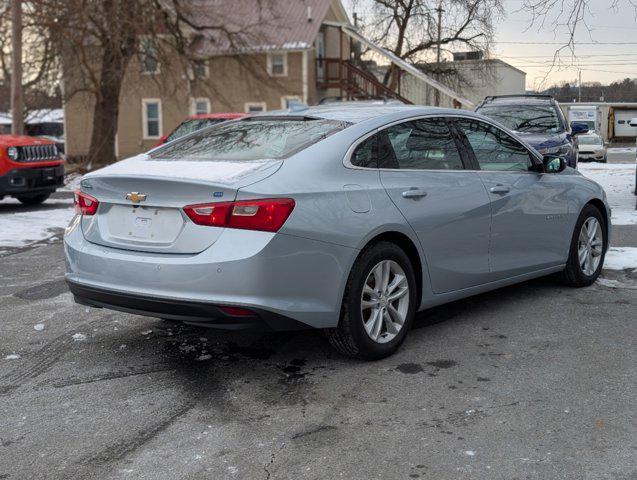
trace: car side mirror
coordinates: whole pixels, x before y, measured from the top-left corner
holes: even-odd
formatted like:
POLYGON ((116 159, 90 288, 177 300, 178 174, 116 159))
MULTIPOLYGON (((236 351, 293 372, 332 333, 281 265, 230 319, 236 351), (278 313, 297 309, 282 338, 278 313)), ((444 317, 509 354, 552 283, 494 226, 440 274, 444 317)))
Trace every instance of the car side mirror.
POLYGON ((629 122, 629 125, 632 127, 637 127, 637 116, 636 118, 632 118, 629 122))
POLYGON ((572 122, 571 125, 571 131, 573 135, 577 135, 587 133, 589 130, 588 126, 586 123, 578 122, 572 122))
POLYGON ((547 156, 549 155, 543 157, 544 169, 545 173, 558 173, 564 171, 567 165, 566 161, 563 157, 555 156, 547 156))

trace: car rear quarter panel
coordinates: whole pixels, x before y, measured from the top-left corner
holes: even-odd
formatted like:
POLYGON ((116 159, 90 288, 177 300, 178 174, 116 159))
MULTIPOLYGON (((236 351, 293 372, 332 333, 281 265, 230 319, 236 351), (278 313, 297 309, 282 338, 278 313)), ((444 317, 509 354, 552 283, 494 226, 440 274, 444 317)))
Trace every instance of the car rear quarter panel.
MULTIPOLYGON (((424 291, 431 290, 425 258, 415 232, 388 196, 381 183, 379 170, 346 168, 343 163, 343 159, 352 143, 371 129, 350 127, 352 131, 344 135, 335 135, 307 149, 286 161, 276 174, 262 181, 239 190, 237 200, 263 197, 280 196, 294 198, 296 206, 280 233, 338 245, 352 249, 346 270, 349 272, 360 251, 377 236, 390 232, 397 232, 409 238, 418 251, 423 273, 422 283, 424 291)), ((340 282, 340 292, 344 291, 348 274, 342 278, 325 280, 340 282)))

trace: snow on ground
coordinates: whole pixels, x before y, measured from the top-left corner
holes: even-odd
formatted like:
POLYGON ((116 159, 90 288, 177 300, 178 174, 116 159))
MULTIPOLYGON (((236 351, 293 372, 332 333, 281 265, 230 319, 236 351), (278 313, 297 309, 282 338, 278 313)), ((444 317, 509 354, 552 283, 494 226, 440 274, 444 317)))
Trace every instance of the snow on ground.
POLYGON ((635 210, 637 198, 634 194, 635 184, 635 171, 636 167, 635 163, 627 163, 607 164, 592 162, 594 163, 586 163, 580 162, 577 169, 585 176, 600 184, 605 190, 612 209, 612 218, 611 220, 614 225, 637 225, 637 210, 635 210))
POLYGON ((611 247, 606 254, 604 264, 604 269, 616 270, 633 269, 637 269, 637 247, 611 247))
POLYGON ((618 153, 634 153, 637 151, 637 147, 610 147, 612 148, 607 148, 607 153, 613 154, 618 153))
POLYGON ((42 206, 21 208, 19 202, 14 199, 8 198, 0 201, 0 208, 5 207, 9 204, 15 204, 16 208, 8 212, 0 210, 0 247, 22 247, 45 240, 53 235, 68 226, 74 215, 73 199, 49 199, 42 206))

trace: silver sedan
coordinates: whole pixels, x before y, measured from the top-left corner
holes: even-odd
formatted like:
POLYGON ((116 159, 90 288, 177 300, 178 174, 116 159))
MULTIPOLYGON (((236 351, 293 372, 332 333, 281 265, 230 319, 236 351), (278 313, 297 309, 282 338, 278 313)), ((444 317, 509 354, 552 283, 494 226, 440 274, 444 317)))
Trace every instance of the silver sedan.
POLYGON ((392 355, 404 340, 418 310, 545 275, 558 274, 566 284, 580 288, 594 283, 601 271, 610 236, 610 211, 603 188, 566 166, 560 157, 542 157, 520 138, 483 116, 463 111, 392 105, 353 105, 341 104, 249 117, 203 130, 85 176, 75 197, 77 214, 65 234, 67 281, 78 303, 217 328, 324 329, 335 348, 349 356, 371 359, 392 355))

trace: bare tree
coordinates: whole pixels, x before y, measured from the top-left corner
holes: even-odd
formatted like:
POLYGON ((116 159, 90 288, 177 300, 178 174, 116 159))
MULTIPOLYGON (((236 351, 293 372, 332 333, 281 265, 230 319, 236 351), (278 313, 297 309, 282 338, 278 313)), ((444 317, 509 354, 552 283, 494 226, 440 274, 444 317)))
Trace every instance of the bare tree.
MULTIPOLYGON (((365 20, 364 31, 372 39, 399 57, 412 63, 430 62, 437 58, 438 48, 442 52, 448 52, 452 48, 463 47, 488 53, 494 30, 494 23, 502 12, 501 0, 373 0, 370 13, 365 20)), ((443 80, 453 74, 453 67, 443 66, 443 62, 436 62, 436 68, 432 69, 434 74, 443 80)), ((394 86, 398 79, 394 68, 390 67, 383 79, 384 84, 394 86)))
MULTIPOLYGON (((89 162, 96 164, 112 163, 115 159, 115 143, 120 107, 119 100, 129 66, 135 58, 144 68, 162 64, 166 69, 152 79, 167 86, 171 83, 168 78, 181 80, 171 85, 183 84, 182 78, 191 79, 194 64, 208 58, 205 53, 198 52, 196 46, 202 37, 210 38, 232 50, 241 51, 242 45, 248 44, 251 35, 244 29, 235 29, 221 17, 207 18, 197 22, 202 16, 196 7, 197 2, 185 0, 29 0, 33 4, 32 21, 46 29, 62 65, 64 81, 64 95, 66 100, 79 93, 88 94, 93 100, 93 126, 88 155, 89 162)), ((254 0, 259 4, 265 0, 254 0)))
MULTIPOLYGON (((22 72, 23 107, 14 109, 21 118, 26 118, 31 110, 39 108, 52 108, 60 105, 59 90, 60 73, 58 61, 46 30, 33 22, 32 14, 33 6, 30 1, 22 0, 22 43, 20 64, 22 72)), ((13 27, 11 11, 11 0, 0 1, 0 77, 10 84, 13 77, 12 55, 19 53, 13 49, 11 31, 13 27)), ((9 92, 0 102, 1 108, 9 108, 9 92)))
POLYGON ((12 132, 15 136, 24 134, 23 99, 22 76, 22 39, 23 35, 22 14, 22 0, 11 0, 11 69, 12 73, 11 80, 11 97, 12 119, 12 132))
MULTIPOLYGON (((567 35, 567 40, 555 50, 552 61, 548 68, 540 86, 547 81, 551 72, 557 67, 575 65, 577 58, 576 48, 578 31, 588 32, 588 40, 594 40, 592 34, 593 27, 589 22, 592 16, 591 7, 591 0, 523 0, 521 10, 530 14, 531 19, 528 28, 550 29, 554 31, 565 31, 567 35)), ((607 8, 618 14, 627 14, 626 9, 630 9, 634 19, 637 21, 637 0, 609 0, 607 8)))

